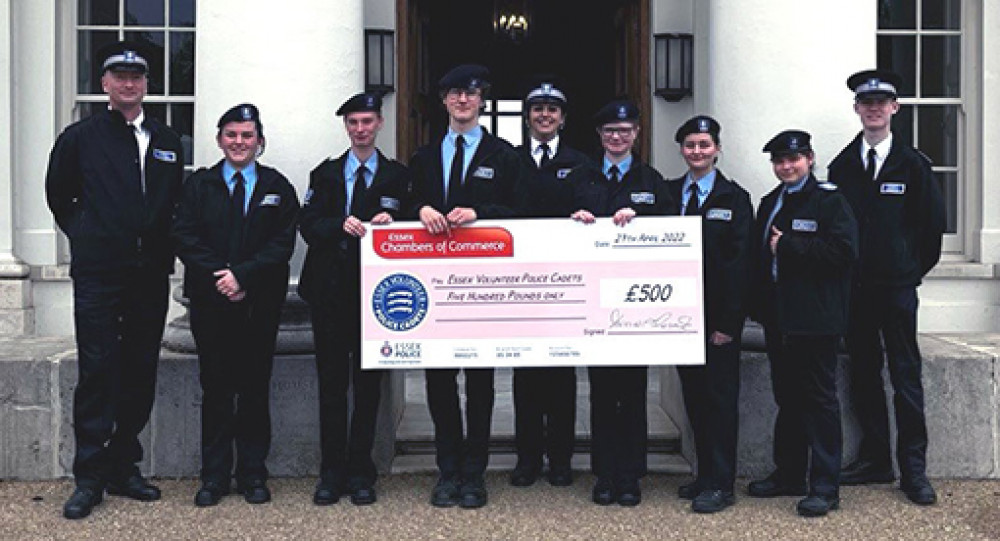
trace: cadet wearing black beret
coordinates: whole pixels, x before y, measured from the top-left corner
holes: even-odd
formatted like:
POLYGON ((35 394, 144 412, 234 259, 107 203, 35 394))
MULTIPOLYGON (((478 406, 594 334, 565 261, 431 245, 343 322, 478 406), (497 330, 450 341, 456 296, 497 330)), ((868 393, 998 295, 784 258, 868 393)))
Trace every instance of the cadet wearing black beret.
POLYGON ((899 75, 885 70, 865 70, 848 77, 847 86, 855 95, 854 110, 862 124, 862 130, 829 165, 829 180, 839 186, 854 210, 861 228, 860 267, 855 276, 847 343, 851 361, 851 403, 860 422, 862 436, 856 457, 841 473, 842 484, 889 483, 895 479, 890 441, 889 421, 882 371, 887 363, 895 395, 895 417, 897 429, 896 460, 901 477, 900 487, 912 502, 923 505, 936 503, 936 494, 926 475, 926 452, 928 441, 921 374, 921 357, 917 340, 918 285, 940 259, 946 214, 942 194, 927 157, 898 139, 891 130, 892 117, 901 110, 897 100, 903 81, 899 75))
POLYGON ((832 184, 818 182, 811 172, 815 160, 809 133, 798 130, 786 130, 774 136, 762 149, 771 154, 772 169, 781 183, 761 200, 752 238, 757 254, 750 316, 763 325, 778 415, 774 431, 774 460, 776 468, 767 478, 749 483, 748 492, 753 497, 808 496, 796 505, 800 516, 821 516, 839 507, 839 473, 842 445, 840 411, 836 385, 837 347, 840 336, 846 331, 850 277, 857 255, 858 235, 856 222, 846 200, 832 184))
POLYGON ((705 115, 698 115, 686 121, 679 127, 675 133, 675 142, 682 143, 687 135, 694 133, 708 133, 717 146, 720 142, 719 137, 721 130, 720 124, 712 117, 705 115))

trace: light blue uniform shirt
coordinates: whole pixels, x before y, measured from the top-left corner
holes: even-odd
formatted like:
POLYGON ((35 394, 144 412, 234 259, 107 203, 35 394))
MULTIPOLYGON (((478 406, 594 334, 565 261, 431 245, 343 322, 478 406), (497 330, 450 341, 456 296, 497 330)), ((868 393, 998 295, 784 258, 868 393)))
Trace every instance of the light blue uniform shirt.
POLYGON ((603 163, 602 170, 605 177, 610 179, 610 169, 613 165, 617 165, 619 172, 619 182, 623 179, 627 172, 630 170, 633 159, 631 154, 618 164, 614 164, 605 156, 603 158, 603 163))
POLYGON ((714 187, 714 183, 716 178, 716 170, 714 169, 694 183, 690 171, 686 176, 682 189, 683 207, 681 211, 682 216, 690 203, 689 189, 692 184, 697 184, 697 188, 698 204, 699 208, 703 206, 708 196, 714 187))
POLYGON ((345 216, 349 215, 352 202, 354 185, 357 170, 362 164, 366 167, 367 171, 364 177, 365 187, 370 187, 377 170, 378 164, 378 153, 374 151, 365 162, 361 162, 359 158, 351 151, 349 151, 344 168, 345 187, 346 191, 345 206, 344 210, 345 216))
MULTIPOLYGON (((786 185, 780 193, 775 205, 769 217, 764 233, 764 243, 769 248, 769 241, 771 233, 771 226, 776 215, 782 207, 785 193, 793 193, 801 191, 808 177, 808 174, 794 184, 786 185)), ((772 280, 776 282, 778 270, 777 257, 772 257, 772 280)))
MULTIPOLYGON (((245 194, 244 207, 244 215, 248 214, 249 205, 257 180, 256 162, 254 161, 241 171, 244 181, 245 194)), ((237 171, 228 161, 224 161, 222 173, 231 197, 235 187, 235 180, 233 178, 237 171)))
MULTIPOLYGON (((441 153, 445 199, 448 195, 448 189, 450 178, 451 166, 456 150, 456 139, 459 134, 450 128, 448 132, 444 138, 441 145, 441 153)), ((467 170, 478 147, 482 139, 483 132, 481 126, 477 126, 465 133, 461 134, 464 139, 464 149, 463 180, 467 174, 467 170)))

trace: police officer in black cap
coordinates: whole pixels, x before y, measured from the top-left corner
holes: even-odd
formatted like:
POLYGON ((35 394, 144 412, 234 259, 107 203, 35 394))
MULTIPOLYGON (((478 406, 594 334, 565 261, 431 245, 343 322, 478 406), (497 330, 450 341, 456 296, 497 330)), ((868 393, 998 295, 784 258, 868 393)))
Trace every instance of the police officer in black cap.
POLYGON ((882 70, 867 70, 851 75, 846 84, 855 94, 854 109, 861 121, 862 130, 829 165, 829 180, 840 187, 858 218, 861 238, 860 265, 854 277, 850 325, 847 340, 851 361, 851 400, 861 427, 861 440, 856 459, 842 471, 842 484, 887 483, 894 481, 890 444, 889 425, 882 370, 888 360, 890 378, 895 392, 894 405, 897 430, 896 453, 903 493, 916 504, 929 505, 936 502, 936 494, 926 475, 926 450, 928 442, 921 377, 921 357, 916 339, 918 298, 916 288, 930 269, 939 261, 945 222, 945 210, 941 194, 927 158, 892 135, 891 119, 899 110, 897 95, 902 82, 900 75, 882 70))
MULTIPOLYGON (((576 368, 514 368, 513 373, 513 393, 515 412, 515 441, 519 460, 509 480, 513 486, 530 486, 542 472, 543 457, 547 455, 549 461, 548 480, 553 486, 569 486, 572 482, 571 461, 575 439, 576 405, 576 368)), ((584 154, 566 145, 559 136, 565 122, 567 101, 565 94, 551 82, 544 81, 528 93, 524 101, 524 114, 529 136, 528 142, 517 149, 531 175, 521 191, 522 201, 520 212, 523 217, 544 218, 568 217, 574 210, 572 187, 569 181, 570 174, 590 161, 584 154)))
POLYGON ((739 367, 741 337, 746 313, 746 292, 748 287, 753 211, 748 193, 740 185, 724 176, 716 167, 721 150, 720 141, 721 125, 709 115, 697 115, 678 127, 674 138, 689 169, 686 175, 668 182, 672 198, 681 203, 682 215, 702 217, 705 327, 709 332, 704 366, 678 366, 687 413, 694 433, 697 458, 697 474, 695 482, 679 487, 680 498, 691 499, 694 512, 711 513, 723 510, 735 501, 734 491, 738 421, 739 367))
MULTIPOLYGON (((419 148, 411 160, 413 209, 426 229, 432 234, 445 234, 452 228, 469 224, 480 218, 501 218, 515 215, 518 202, 518 188, 523 182, 526 169, 514 149, 505 141, 490 134, 478 124, 479 116, 488 88, 489 71, 481 65, 468 64, 455 67, 443 76, 438 83, 441 98, 449 117, 448 131, 440 141, 419 148)), ((432 369, 426 371, 427 400, 435 430, 435 441, 440 478, 432 493, 431 504, 442 507, 458 505, 464 508, 478 508, 488 503, 483 474, 486 470, 494 394, 494 370, 490 368, 465 368, 466 395, 465 431, 463 425, 457 383, 458 369, 432 369)))
POLYGON ((170 222, 183 179, 184 156, 178 135, 158 120, 146 116, 142 106, 147 87, 148 63, 135 43, 118 42, 102 50, 102 87, 110 99, 107 108, 66 128, 52 148, 45 184, 48 204, 58 224, 70 241, 79 378, 75 389, 73 410, 75 445, 73 471, 77 488, 64 506, 64 517, 74 519, 86 517, 107 492, 143 501, 160 499, 160 491, 141 476, 137 465, 143 453, 138 436, 147 423, 154 398, 159 349, 168 305, 168 276, 173 270, 174 257, 169 235, 170 222))
POLYGON ((230 490, 231 479, 235 476, 237 489, 248 503, 259 504, 270 500, 265 462, 270 448, 271 433, 269 395, 274 352, 281 310, 287 294, 289 260, 294 249, 296 216, 300 207, 293 187, 280 172, 257 161, 265 142, 259 110, 249 103, 232 107, 218 119, 217 142, 225 157, 212 167, 197 169, 185 183, 173 230, 179 256, 185 266, 184 291, 188 299, 191 330, 198 349, 202 397, 202 451, 201 486, 195 497, 195 505, 202 507, 216 505, 230 490))
MULTIPOLYGON (((599 505, 609 505, 616 502, 623 506, 635 506, 641 502, 640 479, 646 474, 647 416, 647 366, 589 367, 592 444, 591 454, 592 470, 598 478, 592 492, 592 500, 599 505)), ((624 227, 638 215, 670 215, 678 212, 661 174, 633 154, 633 147, 639 132, 639 109, 628 100, 615 100, 603 107, 594 118, 604 151, 600 163, 581 168, 572 174, 575 212, 571 215, 572 219, 586 223, 594 223, 598 217, 610 217, 615 224, 624 227)))
POLYGON ((359 240, 367 233, 366 221, 376 226, 391 223, 405 209, 409 180, 407 169, 398 162, 385 157, 376 147, 376 138, 383 125, 381 96, 374 93, 360 93, 349 98, 335 113, 342 118, 351 147, 335 159, 324 160, 310 174, 310 183, 299 221, 300 232, 309 246, 298 287, 299 295, 310 305, 320 396, 320 434, 321 454, 320 477, 313 498, 315 505, 335 504, 346 490, 355 506, 376 502, 374 485, 377 473, 372 455, 383 370, 361 370, 360 346, 361 328, 359 240), (348 385, 353 386, 353 409, 348 406, 348 385))
POLYGON ((763 198, 759 208, 752 239, 756 252, 751 317, 764 326, 766 351, 770 362, 773 393, 778 407, 773 453, 776 470, 765 479, 749 483, 748 492, 753 497, 808 496, 797 503, 798 514, 809 517, 822 516, 839 507, 839 474, 842 444, 840 410, 836 384, 837 344, 846 329, 851 270, 857 257, 857 225, 848 203, 833 184, 818 182, 812 173, 815 158, 808 132, 790 130, 779 133, 765 145, 780 185, 763 198))

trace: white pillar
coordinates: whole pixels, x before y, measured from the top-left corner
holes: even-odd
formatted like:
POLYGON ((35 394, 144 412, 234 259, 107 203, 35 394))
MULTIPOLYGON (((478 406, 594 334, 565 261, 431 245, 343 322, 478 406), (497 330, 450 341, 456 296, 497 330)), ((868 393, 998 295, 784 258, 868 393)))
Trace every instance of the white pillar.
MULTIPOLYGON (((1000 198, 995 196, 1000 190, 1000 178, 995 174, 1000 168, 1000 141, 996 136, 996 126, 1000 125, 1000 40, 1000 4, 993 1, 984 1, 982 5, 983 12, 981 29, 982 35, 981 52, 983 60, 982 80, 970 82, 975 85, 982 84, 982 119, 975 132, 982 142, 980 178, 982 179, 982 228, 978 247, 982 263, 1000 263, 1000 198)), ((974 201, 969 200, 969 212, 976 212, 974 201)))

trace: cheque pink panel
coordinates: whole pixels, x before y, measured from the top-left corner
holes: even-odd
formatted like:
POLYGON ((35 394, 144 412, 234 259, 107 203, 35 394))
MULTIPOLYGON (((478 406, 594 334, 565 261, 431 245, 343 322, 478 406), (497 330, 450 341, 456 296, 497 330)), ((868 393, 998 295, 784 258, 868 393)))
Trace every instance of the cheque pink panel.
POLYGON ((621 262, 575 262, 519 264, 506 271, 501 265, 465 264, 457 261, 453 266, 412 266, 408 268, 367 267, 363 277, 363 302, 371 306, 380 302, 381 308, 362 311, 368 319, 364 340, 519 338, 565 337, 605 337, 624 330, 632 334, 654 331, 692 333, 701 331, 702 323, 698 302, 702 295, 701 271, 697 262, 676 261, 637 263, 621 262), (391 319, 393 310, 406 314, 401 324, 391 319), (386 301, 395 294, 399 299, 386 301))

